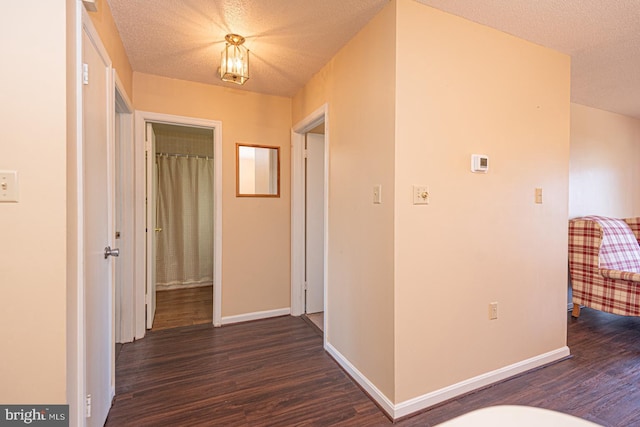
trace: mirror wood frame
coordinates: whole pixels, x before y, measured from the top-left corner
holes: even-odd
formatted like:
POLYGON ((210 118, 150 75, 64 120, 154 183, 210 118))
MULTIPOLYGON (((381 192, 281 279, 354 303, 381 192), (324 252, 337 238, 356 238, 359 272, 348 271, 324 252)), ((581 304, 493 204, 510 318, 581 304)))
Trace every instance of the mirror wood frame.
POLYGON ((273 146, 256 144, 240 143, 236 143, 236 197, 255 197, 276 198, 280 197, 280 147, 278 146, 273 146), (276 181, 276 193, 272 194, 266 193, 240 193, 240 147, 258 148, 262 148, 272 150, 276 150, 276 174, 277 172, 276 181))

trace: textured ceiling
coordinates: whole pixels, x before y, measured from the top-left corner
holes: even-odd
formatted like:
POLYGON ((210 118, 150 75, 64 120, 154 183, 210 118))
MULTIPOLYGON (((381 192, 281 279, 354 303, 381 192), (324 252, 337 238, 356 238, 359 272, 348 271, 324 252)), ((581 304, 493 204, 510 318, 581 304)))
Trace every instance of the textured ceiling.
POLYGON ((317 72, 374 16, 384 7, 388 0, 108 0, 132 67, 135 71, 283 96, 292 96, 317 72), (242 86, 221 81, 216 73, 220 63, 220 54, 224 47, 224 36, 229 33, 240 34, 246 38, 245 46, 250 50, 250 79, 242 86))
MULTIPOLYGON (((131 64, 134 71, 291 97, 354 35, 386 4, 385 0, 108 0, 131 64), (246 45, 251 51, 251 79, 242 87, 220 81, 216 76, 225 34, 234 32, 247 37, 246 45)), ((572 101, 582 104, 640 118, 640 0, 416 0, 420 2, 570 55, 572 59, 572 101)))
POLYGON ((571 97, 573 102, 640 118, 640 0, 418 0, 419 2, 491 27, 567 54, 571 55, 571 97))

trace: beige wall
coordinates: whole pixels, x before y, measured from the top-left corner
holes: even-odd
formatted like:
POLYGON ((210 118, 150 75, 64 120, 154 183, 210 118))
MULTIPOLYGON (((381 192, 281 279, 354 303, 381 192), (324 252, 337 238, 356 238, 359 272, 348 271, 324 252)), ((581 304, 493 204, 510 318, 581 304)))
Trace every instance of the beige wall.
POLYGON ((290 153, 291 99, 266 95, 222 87, 172 79, 135 72, 133 77, 134 105, 137 110, 222 121, 223 135, 223 200, 222 317, 290 307, 290 153), (281 151, 281 198, 237 198, 235 183, 235 142, 279 146, 281 151))
POLYGON ((393 360, 393 261, 394 153, 395 7, 393 1, 352 40, 293 98, 294 125, 326 102, 329 106, 328 117, 329 152, 328 285, 328 329, 327 340, 388 397, 394 399, 393 360), (373 186, 382 185, 382 205, 373 205, 373 186))
POLYGON ((397 69, 396 154, 395 283, 396 401, 403 401, 566 346, 566 293, 570 59, 561 54, 409 0, 399 0, 397 16, 397 69), (472 153, 488 154, 490 167, 487 174, 470 173, 470 157, 472 153), (412 184, 429 186, 431 203, 425 207, 412 205, 412 184), (499 320, 488 321, 488 303, 498 301, 499 320), (534 204, 534 188, 543 187, 545 204, 534 204))
POLYGON ((329 102, 330 167, 329 210, 329 341, 395 404, 566 346, 566 241, 569 158, 569 57, 408 0, 393 1, 293 99, 294 124, 325 102, 329 102), (485 175, 470 173, 470 157, 474 152, 490 156, 490 172, 485 175), (412 205, 412 185, 428 185, 432 202, 427 206, 412 205), (371 205, 371 189, 377 183, 382 183, 383 205, 371 205), (488 321, 488 303, 499 302, 499 320, 488 321), (543 187, 544 204, 534 204, 534 188, 543 187))
POLYGON ((640 120, 577 104, 571 104, 571 150, 569 216, 600 215, 618 217, 640 216, 640 131, 640 120))
POLYGON ((17 170, 19 175, 19 203, 0 203, 0 227, 4 244, 0 247, 0 338, 3 347, 0 353, 0 401, 5 404, 44 403, 66 403, 66 136, 66 90, 67 86, 66 23, 67 2, 63 0, 37 0, 29 2, 7 2, 0 16, 0 56, 6 66, 0 68, 0 91, 4 101, 0 107, 3 123, 0 133, 0 170, 17 170))
MULTIPOLYGON (((140 110, 221 120, 223 124, 223 316, 289 307, 290 218, 289 127, 325 102, 330 104, 329 341, 395 403, 476 375, 565 345, 566 234, 569 119, 569 58, 407 0, 391 3, 293 99, 269 96, 136 73, 132 75, 104 2, 94 21, 128 93, 140 110), (235 199, 235 141, 282 146, 281 199, 235 199), (489 154, 491 169, 486 176, 467 172, 471 152, 489 154), (429 207, 410 205, 410 185, 428 184, 432 197, 429 207), (499 321, 485 320, 489 301, 500 301, 499 321), (372 187, 382 184, 383 204, 372 205, 372 187), (533 188, 544 187, 544 205, 533 205, 533 188)), ((67 336, 67 296, 75 293, 66 285, 75 249, 67 244, 76 221, 66 210, 75 208, 74 175, 66 163, 74 161, 73 145, 72 92, 65 93, 74 76, 65 74, 73 50, 65 33, 65 15, 75 3, 67 0, 36 0, 38 8, 18 2, 4 8, 0 21, 0 37, 11 42, 0 45, 0 56, 22 66, 0 68, 1 93, 12 102, 3 104, 0 169, 19 170, 20 203, 0 205, 4 246, 0 250, 0 323, 0 342, 4 343, 0 367, 0 402, 66 402, 67 336)), ((577 180, 600 159, 618 171, 637 160, 638 121, 576 105, 572 106, 572 215, 585 207, 573 198, 593 186, 592 176, 577 180), (627 155, 607 157, 612 143, 627 155)), ((616 212, 638 214, 638 193, 630 205, 616 198, 616 212)), ((630 190, 636 175, 621 174, 616 179, 630 190)), ((607 206, 607 199, 588 206, 607 206)))
POLYGON ((112 62, 112 66, 116 71, 120 79, 130 100, 133 94, 132 81, 133 75, 130 63, 111 13, 108 2, 104 0, 96 0, 97 11, 88 13, 104 46, 107 51, 112 62))

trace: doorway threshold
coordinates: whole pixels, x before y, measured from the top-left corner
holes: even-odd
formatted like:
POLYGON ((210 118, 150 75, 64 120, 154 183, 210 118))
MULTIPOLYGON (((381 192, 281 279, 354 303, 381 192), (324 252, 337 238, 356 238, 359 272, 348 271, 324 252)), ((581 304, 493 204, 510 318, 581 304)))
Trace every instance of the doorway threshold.
POLYGON ((302 315, 303 320, 307 323, 314 328, 314 330, 322 336, 323 335, 324 319, 324 312, 319 312, 317 313, 311 313, 302 315))

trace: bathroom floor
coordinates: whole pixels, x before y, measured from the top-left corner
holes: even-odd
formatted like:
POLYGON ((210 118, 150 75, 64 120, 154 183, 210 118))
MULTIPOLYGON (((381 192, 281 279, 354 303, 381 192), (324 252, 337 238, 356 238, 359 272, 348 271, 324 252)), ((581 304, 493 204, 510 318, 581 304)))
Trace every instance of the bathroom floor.
POLYGON ((199 324, 212 323, 213 299, 213 291, 212 286, 199 287, 175 290, 165 290, 156 292, 156 311, 152 331, 199 324))

